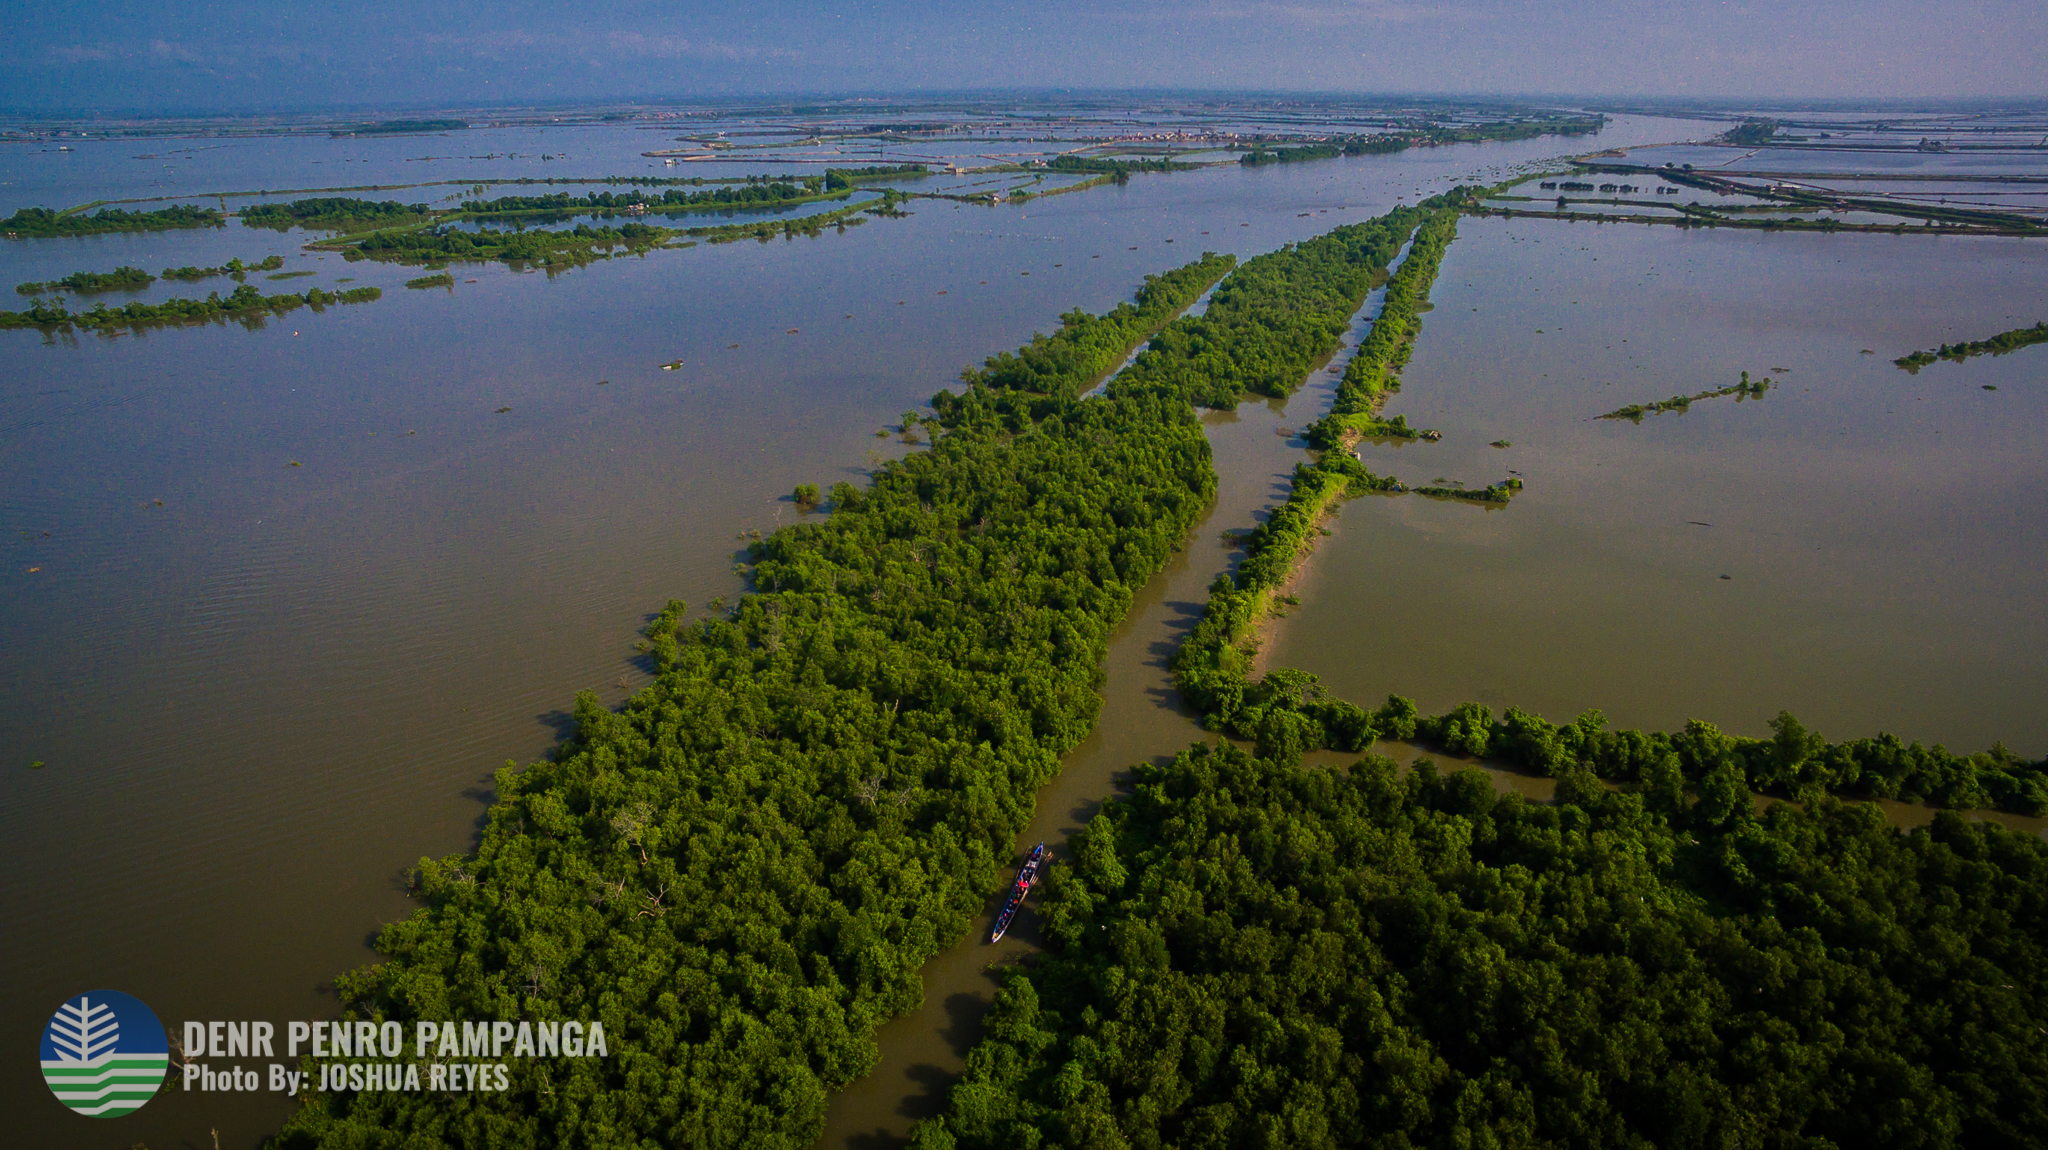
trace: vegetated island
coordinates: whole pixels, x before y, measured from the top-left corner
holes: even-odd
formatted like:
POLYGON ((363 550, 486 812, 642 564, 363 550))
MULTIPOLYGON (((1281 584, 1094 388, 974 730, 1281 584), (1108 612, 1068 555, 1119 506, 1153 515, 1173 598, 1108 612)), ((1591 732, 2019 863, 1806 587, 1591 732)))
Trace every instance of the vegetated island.
POLYGON ((409 289, 453 288, 454 278, 452 274, 445 272, 410 279, 404 282, 404 286, 409 289))
POLYGON ((1119 182, 1127 181, 1129 175, 1136 173, 1169 173, 1195 170, 1205 165, 1166 158, 1131 158, 1061 154, 1045 164, 1045 168, 1050 171, 1100 174, 1119 178, 1119 182))
POLYGON ((79 212, 60 212, 46 208, 21 208, 0 223, 0 236, 7 238, 38 238, 71 237, 121 232, 224 226, 225 216, 222 212, 193 205, 178 205, 162 209, 142 211, 107 208, 89 215, 79 212))
POLYGON ((270 272, 282 268, 285 259, 280 255, 271 255, 254 264, 246 264, 238 257, 232 258, 224 265, 202 268, 189 265, 178 268, 166 268, 161 274, 162 278, 187 282, 194 282, 217 276, 228 276, 240 282, 244 280, 249 272, 270 272))
POLYGON ((334 130, 330 135, 337 137, 396 134, 430 133, 462 130, 468 128, 468 123, 460 119, 427 119, 423 120, 398 120, 358 123, 334 130))
POLYGON ((526 263, 544 267, 574 267, 613 254, 613 249, 624 249, 628 255, 656 249, 673 234, 672 230, 629 221, 618 227, 593 227, 586 223, 566 230, 503 230, 484 227, 472 231, 442 226, 427 229, 372 233, 354 245, 343 248, 345 258, 441 263, 456 260, 526 263))
POLYGON ((1247 167, 1335 158, 1339 156, 1358 156, 1399 152, 1410 146, 1410 140, 1402 135, 1365 134, 1339 137, 1328 141, 1287 146, 1254 145, 1240 156, 1238 163, 1247 167))
MULTIPOLYGON (((707 191, 620 194, 604 192, 576 197, 563 193, 469 201, 453 212, 433 212, 425 219, 309 244, 310 249, 342 252, 348 260, 368 258, 402 262, 501 261, 547 268, 574 267, 618 254, 641 254, 685 237, 703 238, 713 243, 820 235, 827 226, 843 229, 865 222, 855 215, 868 205, 856 204, 799 218, 673 228, 644 223, 636 217, 616 226, 584 223, 565 229, 515 227, 509 230, 486 226, 491 222, 524 223, 527 216, 551 222, 579 214, 593 214, 602 220, 651 214, 784 207, 842 198, 851 194, 856 178, 836 170, 797 182, 755 177, 707 191), (463 219, 482 224, 474 230, 452 226, 463 219)), ((886 211, 896 201, 892 189, 884 189, 881 207, 886 211)), ((698 184, 704 181, 661 181, 698 184)))
POLYGON ((288 202, 251 205, 238 210, 237 215, 246 226, 271 228, 281 232, 295 226, 323 230, 358 230, 426 219, 433 213, 426 203, 405 204, 394 201, 373 201, 350 197, 315 197, 288 202))
POLYGON ((539 213, 564 216, 592 212, 675 212, 789 206, 797 206, 829 198, 842 198, 855 188, 854 182, 828 170, 827 175, 796 182, 759 182, 694 191, 672 189, 653 195, 639 191, 620 194, 604 192, 575 197, 562 193, 539 196, 514 196, 461 203, 463 213, 479 217, 498 217, 524 213, 539 213))
POLYGON ((485 226, 472 231, 442 225, 372 232, 357 239, 309 244, 313 250, 339 250, 349 261, 368 258, 401 262, 498 261, 554 269, 573 267, 622 254, 637 255, 663 247, 687 247, 680 237, 700 237, 713 244, 752 239, 765 242, 777 237, 819 236, 828 226, 843 230, 866 222, 854 214, 863 210, 860 204, 799 218, 672 229, 633 221, 615 227, 581 224, 569 229, 495 229, 485 226))
POLYGON ((2041 321, 2030 327, 2015 329, 1985 339, 1966 343, 1944 344, 1935 349, 1918 351, 1893 361, 1896 365, 1912 374, 1917 374, 1918 369, 1943 359, 1958 363, 1977 355, 2003 355, 2027 346, 2048 341, 2048 321, 2041 321))
POLYGON ((262 328, 265 318, 308 306, 317 312, 330 305, 368 302, 381 298, 381 289, 368 287, 329 292, 315 287, 304 293, 263 294, 256 286, 244 283, 224 298, 216 291, 204 299, 173 298, 153 304, 134 302, 112 309, 103 303, 85 312, 72 312, 60 305, 35 300, 26 312, 0 312, 0 328, 35 328, 52 331, 82 328, 106 335, 121 329, 135 330, 237 320, 252 330, 262 328))
POLYGON ((1668 399, 1647 404, 1631 404, 1596 417, 1605 420, 1628 420, 1639 425, 1644 415, 1669 411, 1686 412, 1693 402, 1734 395, 1739 403, 1746 399, 1759 399, 1776 384, 1769 376, 1752 382, 1747 371, 1743 371, 1739 383, 1686 396, 1674 396, 1668 399))
POLYGON ((140 290, 155 282, 156 277, 141 269, 123 265, 108 273, 86 271, 78 272, 58 280, 17 284, 15 292, 25 295, 38 295, 67 292, 83 295, 125 290, 140 290))
POLYGON ((1238 161, 1248 167, 1353 156, 1397 153, 1413 146, 1441 146, 1450 144, 1525 140, 1546 135, 1575 136, 1597 133, 1606 123, 1605 115, 1545 117, 1459 126, 1441 126, 1403 132, 1349 134, 1301 144, 1276 146, 1263 142, 1253 143, 1238 161))
POLYGON ((1778 121, 1759 117, 1745 120, 1736 127, 1724 132, 1720 138, 1727 143, 1746 146, 1762 145, 1768 143, 1778 128, 1778 121))

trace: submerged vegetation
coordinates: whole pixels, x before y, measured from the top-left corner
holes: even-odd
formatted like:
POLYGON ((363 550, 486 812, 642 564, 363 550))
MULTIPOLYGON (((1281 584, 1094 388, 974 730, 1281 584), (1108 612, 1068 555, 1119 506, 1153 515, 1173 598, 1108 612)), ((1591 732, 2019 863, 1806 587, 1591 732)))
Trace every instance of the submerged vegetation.
POLYGON ((79 272, 58 280, 17 284, 15 292, 25 295, 38 295, 69 291, 76 294, 95 294, 120 290, 140 290, 155 282, 156 277, 139 268, 123 265, 109 273, 79 272))
POLYGON ((1445 484, 1415 487, 1411 489, 1415 494, 1438 498, 1444 498, 1491 504, 1508 504, 1515 493, 1525 486, 1522 480, 1512 476, 1480 488, 1470 488, 1459 485, 1454 481, 1445 484))
POLYGON ((88 311, 73 313, 60 305, 37 299, 26 312, 0 312, 0 328, 39 328, 52 331, 77 327, 105 334, 121 329, 138 330, 154 327, 190 325, 234 319, 259 328, 265 317, 308 306, 317 311, 329 305, 367 302, 382 298, 380 288, 368 287, 331 292, 316 288, 303 293, 263 294, 257 287, 244 283, 224 298, 217 291, 202 299, 173 298, 153 304, 132 302, 116 309, 101 304, 88 311))
POLYGON ((1040 914, 1053 955, 1009 971, 945 1111, 916 1131, 919 1150, 990 1150, 1020 1146, 2029 1146, 2048 1111, 2048 1039, 2038 1025, 2048 1004, 2048 843, 1948 814, 1910 835, 1888 827, 1874 809, 1827 799, 1752 814, 1749 792, 1724 769, 1690 795, 1671 776, 1614 793, 1580 772, 1562 777, 1555 806, 1497 794, 1486 775, 1369 757, 1347 770, 1313 769, 1225 745, 1194 747, 1167 766, 1137 765, 1135 793, 1107 804, 1052 870, 1040 914))
POLYGON ((1746 399, 1761 399, 1765 393, 1775 385, 1770 377, 1752 382, 1747 371, 1743 371, 1738 383, 1685 396, 1677 396, 1647 404, 1631 404, 1596 417, 1605 420, 1617 420, 1626 419, 1639 424, 1644 414, 1655 414, 1669 411, 1686 412, 1693 402, 1733 395, 1741 402, 1746 399))
POLYGON ((37 238, 72 237, 121 232, 224 226, 225 214, 193 205, 178 205, 161 209, 142 211, 107 208, 91 215, 80 212, 60 212, 46 208, 21 208, 0 223, 0 234, 8 238, 37 238))
POLYGON ((163 269, 162 278, 187 282, 193 282, 217 276, 230 276, 239 282, 246 279, 247 273, 254 271, 275 271, 283 267, 284 260, 281 255, 272 255, 254 264, 244 264, 239 257, 233 258, 224 265, 202 268, 190 266, 163 269))
POLYGON ((2048 321, 2043 321, 2029 327, 2010 330, 1983 340, 1943 345, 1931 351, 1918 351, 1893 361, 1897 366, 1916 374, 1918 369, 1943 359, 1959 363, 1971 357, 1981 355, 2003 355, 2027 346, 2048 341, 2048 321))

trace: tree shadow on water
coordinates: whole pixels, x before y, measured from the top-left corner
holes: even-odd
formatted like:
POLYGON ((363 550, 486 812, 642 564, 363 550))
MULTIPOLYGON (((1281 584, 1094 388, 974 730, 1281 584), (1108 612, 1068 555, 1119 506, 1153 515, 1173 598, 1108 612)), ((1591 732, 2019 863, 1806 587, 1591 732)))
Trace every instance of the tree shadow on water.
POLYGON ((841 1144, 849 1150, 900 1150, 910 1144, 907 1136, 880 1128, 870 1131, 849 1134, 841 1144))
MULTIPOLYGON (((959 992, 947 997, 944 1004, 946 1019, 936 1032, 955 1055, 964 1060, 983 1035, 983 1017, 990 1006, 997 980, 990 974, 988 991, 984 993, 959 992)), ((958 1072, 945 1072, 944 1089, 948 1090, 958 1076, 958 1072)), ((921 1082, 926 1081, 918 1075, 919 1068, 913 1068, 912 1077, 921 1082)))
POLYGON ((573 711, 557 708, 540 713, 535 716, 537 722, 551 731, 558 743, 566 740, 574 734, 576 725, 573 711))

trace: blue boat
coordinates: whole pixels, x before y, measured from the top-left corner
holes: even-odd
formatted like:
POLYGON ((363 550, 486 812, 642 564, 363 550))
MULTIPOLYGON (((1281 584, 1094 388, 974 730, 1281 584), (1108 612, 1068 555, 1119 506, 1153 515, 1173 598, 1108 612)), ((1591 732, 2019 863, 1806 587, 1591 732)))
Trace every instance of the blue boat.
POLYGON ((996 921, 990 941, 995 943, 1003 937, 1049 856, 1042 841, 1035 847, 1022 867, 1005 903, 996 921))

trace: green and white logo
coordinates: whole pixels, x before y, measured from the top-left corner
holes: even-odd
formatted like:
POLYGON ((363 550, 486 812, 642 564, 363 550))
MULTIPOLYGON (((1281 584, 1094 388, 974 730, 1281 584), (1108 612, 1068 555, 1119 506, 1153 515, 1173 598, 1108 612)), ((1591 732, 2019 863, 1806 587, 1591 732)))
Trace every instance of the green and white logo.
POLYGON ((139 1000, 117 991, 94 990, 61 1004, 44 1031, 41 1046, 41 1073, 58 1100, 78 1114, 95 1117, 116 1117, 139 1109, 158 1091, 168 1071, 169 1051, 166 1032, 155 1014, 139 1000))

